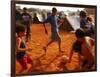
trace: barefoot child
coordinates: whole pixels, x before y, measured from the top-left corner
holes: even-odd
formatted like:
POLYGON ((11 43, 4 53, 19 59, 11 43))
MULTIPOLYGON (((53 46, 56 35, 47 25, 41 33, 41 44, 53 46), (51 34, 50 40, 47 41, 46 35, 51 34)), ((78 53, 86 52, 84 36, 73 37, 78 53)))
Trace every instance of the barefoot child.
POLYGON ((70 53, 69 60, 70 63, 71 61, 71 60, 73 53, 74 52, 78 53, 79 61, 79 65, 81 69, 88 69, 92 68, 92 67, 94 63, 94 57, 92 53, 91 53, 93 45, 94 45, 94 40, 93 39, 89 37, 85 37, 84 31, 81 29, 77 29, 75 33, 77 39, 73 44, 72 49, 70 53))
POLYGON ((16 54, 16 58, 19 63, 22 67, 22 70, 20 72, 30 71, 29 70, 27 64, 28 63, 32 64, 30 65, 33 66, 33 64, 31 58, 28 56, 26 51, 28 51, 33 50, 31 48, 27 48, 25 42, 23 38, 25 35, 25 28, 22 26, 17 26, 16 29, 16 34, 17 32, 16 36, 17 34, 16 41, 16 52, 17 50, 16 54))
POLYGON ((56 41, 57 43, 58 41, 59 51, 63 51, 61 49, 61 39, 58 32, 58 27, 56 13, 57 13, 57 9, 56 8, 52 8, 52 14, 47 17, 47 18, 43 23, 45 29, 45 33, 47 33, 47 31, 45 27, 45 23, 49 22, 51 26, 51 38, 49 42, 47 43, 45 47, 42 48, 46 51, 47 47, 51 44, 56 41))

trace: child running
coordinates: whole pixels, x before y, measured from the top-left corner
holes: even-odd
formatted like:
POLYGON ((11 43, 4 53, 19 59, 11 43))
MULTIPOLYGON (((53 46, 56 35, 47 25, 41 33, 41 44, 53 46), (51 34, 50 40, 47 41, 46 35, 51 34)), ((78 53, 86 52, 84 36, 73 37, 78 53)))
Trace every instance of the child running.
POLYGON ((25 72, 30 70, 27 65, 27 63, 28 63, 32 64, 30 65, 33 66, 33 64, 32 60, 29 55, 28 56, 26 51, 31 51, 32 49, 31 48, 27 48, 25 42, 23 38, 25 37, 25 28, 22 26, 17 26, 16 29, 16 34, 17 32, 16 36, 17 34, 16 39, 16 52, 17 50, 16 54, 16 58, 18 62, 19 62, 22 67, 21 71, 19 72, 25 72))
POLYGON ((48 46, 54 42, 57 41, 58 43, 60 53, 61 51, 62 53, 61 46, 61 39, 58 32, 58 27, 56 13, 57 15, 57 9, 56 8, 52 8, 52 15, 51 13, 43 23, 43 25, 45 29, 45 33, 47 33, 46 26, 45 28, 45 23, 49 22, 51 26, 51 37, 50 41, 46 44, 47 45, 42 48, 46 51, 48 46))

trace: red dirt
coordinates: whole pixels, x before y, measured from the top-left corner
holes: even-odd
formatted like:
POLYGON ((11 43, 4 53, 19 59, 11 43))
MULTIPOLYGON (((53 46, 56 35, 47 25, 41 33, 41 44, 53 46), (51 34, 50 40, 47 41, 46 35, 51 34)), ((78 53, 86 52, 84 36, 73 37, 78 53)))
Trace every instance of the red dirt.
MULTIPOLYGON (((47 35, 46 35, 42 24, 33 24, 31 27, 32 40, 27 43, 27 44, 28 47, 32 47, 32 51, 28 52, 29 53, 30 53, 33 60, 34 62, 35 60, 36 65, 41 63, 41 65, 36 67, 34 67, 36 71, 48 72, 51 71, 49 72, 56 71, 62 71, 62 68, 59 68, 58 66, 61 60, 61 56, 64 55, 69 56, 69 55, 73 41, 76 39, 74 33, 71 33, 70 31, 70 33, 62 31, 60 31, 60 36, 62 41, 61 42, 61 47, 64 52, 62 55, 58 50, 58 47, 56 42, 50 45, 47 49, 47 50, 46 54, 39 59, 36 59, 45 53, 43 49, 43 45, 44 47, 49 39, 50 36, 50 27, 48 23, 46 27, 48 30, 49 34, 47 35)), ((77 66, 78 68, 78 63, 77 54, 75 53, 72 58, 72 59, 71 63, 66 63, 65 68, 68 70, 76 70, 77 66)), ((19 65, 17 61, 16 63, 16 73, 18 73, 19 72, 21 68, 20 63, 19 65)))

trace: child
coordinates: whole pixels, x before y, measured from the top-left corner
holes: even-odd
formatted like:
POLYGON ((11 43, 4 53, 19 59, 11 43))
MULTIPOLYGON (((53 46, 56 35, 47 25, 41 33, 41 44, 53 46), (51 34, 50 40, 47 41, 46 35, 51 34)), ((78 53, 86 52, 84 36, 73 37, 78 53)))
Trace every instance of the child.
POLYGON ((27 12, 27 8, 24 7, 23 9, 23 13, 21 14, 21 18, 23 21, 24 26, 25 24, 26 30, 26 42, 30 40, 28 39, 31 39, 31 31, 30 27, 31 27, 32 18, 30 14, 28 13, 27 12))
POLYGON ((25 42, 23 38, 25 35, 25 28, 22 26, 17 26, 16 29, 16 34, 17 32, 16 37, 16 52, 17 50, 16 54, 16 58, 18 62, 19 62, 22 67, 22 70, 20 72, 30 71, 29 70, 27 64, 27 63, 31 63, 32 67, 33 66, 32 59, 28 56, 26 51, 28 51, 33 50, 31 48, 27 48, 25 42))
POLYGON ((57 15, 57 9, 56 8, 52 8, 52 14, 50 14, 44 22, 43 21, 44 25, 43 23, 45 29, 45 33, 47 33, 46 27, 45 27, 45 23, 46 23, 49 22, 51 26, 51 39, 50 40, 45 47, 42 48, 46 51, 47 47, 51 44, 56 41, 58 42, 59 50, 61 52, 62 52, 61 47, 61 39, 58 32, 58 27, 56 13, 57 15))
POLYGON ((90 16, 87 17, 88 22, 87 25, 89 26, 89 30, 91 34, 90 37, 94 38, 95 29, 95 25, 93 21, 93 18, 90 16))
POLYGON ((84 69, 88 69, 92 68, 92 67, 94 63, 94 58, 92 53, 91 53, 93 45, 94 45, 94 40, 93 39, 89 37, 85 37, 84 31, 81 29, 77 29, 75 33, 77 39, 73 44, 71 52, 70 51, 69 61, 70 63, 73 53, 74 52, 78 53, 79 60, 79 64, 80 68, 84 69))
POLYGON ((34 13, 33 23, 40 23, 40 22, 36 13, 34 13))
POLYGON ((86 11, 80 11, 80 15, 79 13, 80 19, 80 28, 84 29, 86 27, 87 21, 87 15, 86 11))

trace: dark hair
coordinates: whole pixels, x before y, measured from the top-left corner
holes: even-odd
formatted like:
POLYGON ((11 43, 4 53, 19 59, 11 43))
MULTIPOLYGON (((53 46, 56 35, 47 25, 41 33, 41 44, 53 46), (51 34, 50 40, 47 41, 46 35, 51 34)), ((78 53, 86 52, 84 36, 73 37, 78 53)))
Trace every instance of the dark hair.
POLYGON ((28 9, 25 7, 22 9, 26 11, 28 9))
POLYGON ((57 10, 54 6, 54 8, 52 8, 52 12, 57 12, 57 10))
POLYGON ((25 32, 25 27, 21 26, 17 26, 16 29, 16 33, 23 32, 25 32))
POLYGON ((75 33, 76 37, 79 38, 83 38, 85 35, 83 30, 81 29, 77 29, 75 33))
POLYGON ((79 16, 86 17, 87 15, 86 11, 80 11, 80 12, 79 16))

